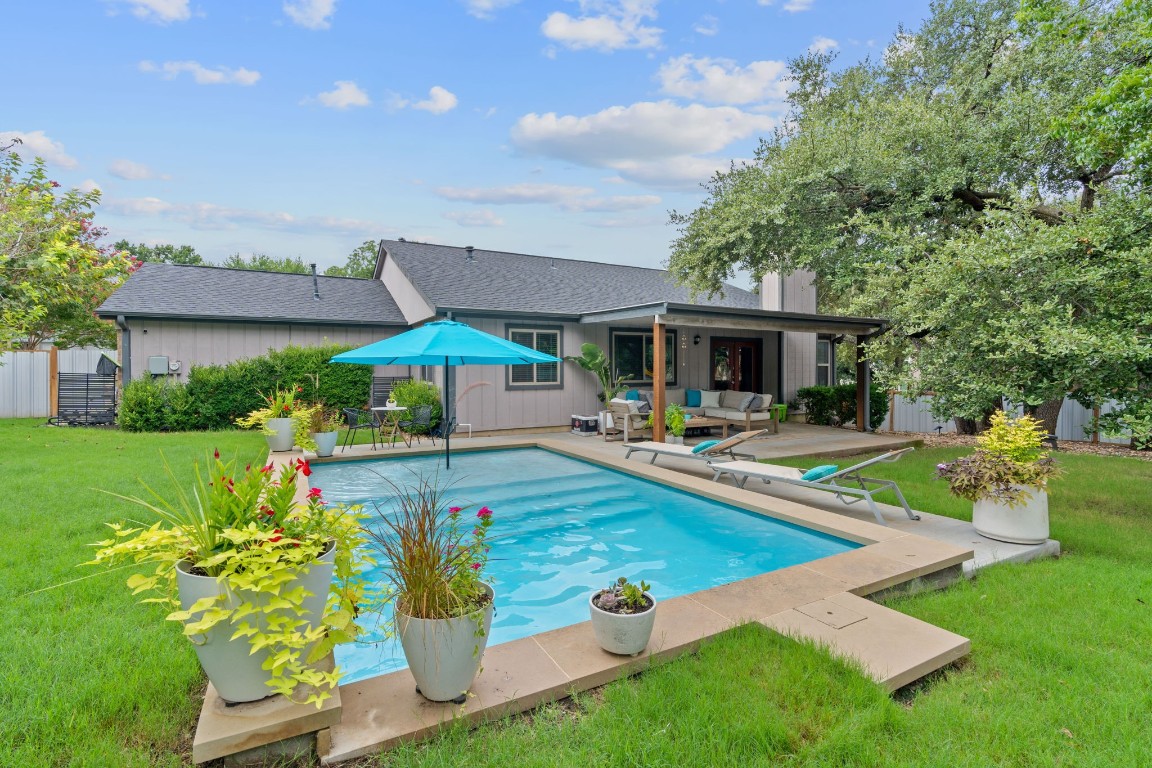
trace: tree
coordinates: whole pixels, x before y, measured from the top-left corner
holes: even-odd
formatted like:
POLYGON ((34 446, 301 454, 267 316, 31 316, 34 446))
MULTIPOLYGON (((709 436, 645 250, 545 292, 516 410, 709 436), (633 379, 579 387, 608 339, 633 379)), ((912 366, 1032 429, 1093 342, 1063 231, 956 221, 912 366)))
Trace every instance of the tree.
MULTIPOLYGON (((824 310, 888 318, 892 328, 868 347, 880 384, 934 391, 935 416, 979 418, 999 396, 1044 409, 1049 430, 1067 392, 1090 402, 1139 390, 1152 372, 1149 263, 1152 211, 1133 156, 1118 151, 1086 155, 1061 126, 1105 84, 1124 77, 1137 28, 1117 17, 1110 35, 1060 36, 1017 21, 1017 0, 950 0, 933 5, 932 15, 916 33, 900 29, 881 61, 866 61, 834 73, 832 56, 814 54, 791 62, 790 114, 780 129, 761 143, 755 161, 712 178, 707 202, 693 213, 671 215, 680 230, 669 261, 673 274, 699 291, 715 293, 738 266, 756 274, 805 268, 816 272, 824 310)), ((1068 0, 1051 0, 1069 12, 1106 16, 1110 9, 1068 0)))
POLYGON ((94 210, 100 199, 99 191, 84 193, 74 189, 58 194, 59 184, 48 178, 43 160, 37 157, 26 170, 19 155, 0 148, 0 349, 35 349, 41 342, 51 339, 61 346, 89 344, 112 345, 116 342, 113 324, 96 318, 93 311, 129 275, 133 264, 124 252, 97 245, 105 231, 92 225, 94 210))
POLYGON ((226 258, 220 266, 225 268, 275 272, 307 274, 311 272, 311 266, 304 263, 301 257, 288 257, 278 258, 264 254, 253 254, 246 259, 237 252, 226 258))
POLYGON ((375 270, 379 245, 376 240, 367 240, 351 252, 344 266, 336 266, 326 269, 324 274, 329 276, 367 278, 371 278, 375 270))
POLYGON ((201 255, 196 252, 193 246, 187 245, 176 246, 171 244, 161 244, 153 246, 149 246, 143 243, 132 244, 125 238, 114 243, 113 248, 120 251, 127 251, 136 261, 182 265, 215 266, 206 262, 201 255))

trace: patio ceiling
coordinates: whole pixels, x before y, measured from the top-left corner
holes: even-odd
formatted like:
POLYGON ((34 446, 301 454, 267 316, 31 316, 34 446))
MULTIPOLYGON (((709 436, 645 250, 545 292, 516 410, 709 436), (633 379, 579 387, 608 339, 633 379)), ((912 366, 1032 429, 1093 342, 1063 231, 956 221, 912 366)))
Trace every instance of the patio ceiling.
POLYGON ((866 336, 882 332, 888 328, 887 322, 881 319, 733 308, 704 307, 699 305, 667 302, 655 302, 610 310, 583 314, 580 319, 581 324, 609 323, 630 320, 647 320, 665 325, 685 325, 703 327, 767 331, 786 331, 840 335, 866 336))

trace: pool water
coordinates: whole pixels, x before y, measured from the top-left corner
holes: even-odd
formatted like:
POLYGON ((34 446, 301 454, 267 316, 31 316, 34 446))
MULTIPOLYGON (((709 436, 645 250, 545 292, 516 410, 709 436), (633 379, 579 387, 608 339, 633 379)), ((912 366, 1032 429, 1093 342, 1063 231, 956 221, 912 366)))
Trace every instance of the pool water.
MULTIPOLYGON (((493 645, 588 620, 588 595, 624 574, 632 581, 646 580, 657 600, 683 595, 854 549, 858 544, 751 513, 639 478, 540 449, 517 449, 453 454, 451 471, 445 469, 440 456, 314 464, 311 484, 322 489, 327 502, 361 503, 373 515, 388 509, 391 482, 402 488, 426 477, 447 488, 445 504, 470 506, 471 513, 486 505, 494 512, 489 538, 491 550, 487 573, 496 593, 496 613, 488 644, 493 645)), ((345 684, 406 667, 397 641, 386 640, 374 643, 337 646, 336 656, 345 684)))

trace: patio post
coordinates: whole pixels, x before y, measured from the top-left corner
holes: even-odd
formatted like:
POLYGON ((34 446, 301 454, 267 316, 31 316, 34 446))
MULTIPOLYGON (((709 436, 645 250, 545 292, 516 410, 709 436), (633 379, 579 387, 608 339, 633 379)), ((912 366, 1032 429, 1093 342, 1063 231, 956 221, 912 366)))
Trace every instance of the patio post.
POLYGON ((869 337, 868 335, 857 336, 856 355, 856 397, 857 401, 856 415, 857 431, 864 432, 870 431, 870 369, 866 357, 865 344, 869 337))
POLYGON ((665 328, 660 315, 655 315, 653 329, 653 394, 652 409, 653 417, 653 441, 660 442, 665 439, 665 425, 664 421, 666 372, 666 353, 664 339, 665 328))

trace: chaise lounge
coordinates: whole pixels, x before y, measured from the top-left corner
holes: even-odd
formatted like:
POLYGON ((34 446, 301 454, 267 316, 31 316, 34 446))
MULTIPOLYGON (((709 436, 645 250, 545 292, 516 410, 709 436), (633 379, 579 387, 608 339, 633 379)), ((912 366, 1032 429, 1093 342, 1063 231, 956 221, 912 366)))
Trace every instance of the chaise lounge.
POLYGON ((660 455, 709 461, 720 459, 736 460, 741 459, 749 459, 748 464, 755 461, 755 455, 733 452, 735 447, 747 441, 765 434, 765 429, 742 432, 719 441, 706 441, 694 446, 679 445, 649 441, 628 445, 625 459, 630 458, 633 452, 642 452, 651 453, 650 464, 654 464, 656 458, 660 455))
POLYGON ((737 487, 743 488, 749 478, 759 478, 767 484, 775 482, 834 493, 838 500, 847 505, 866 500, 878 523, 887 525, 880 510, 873 498, 873 494, 887 490, 893 491, 910 520, 919 520, 920 516, 913 513, 895 481, 864 477, 860 471, 867 467, 882 462, 893 462, 914 449, 909 447, 886 453, 844 469, 829 466, 826 474, 819 473, 823 467, 806 472, 796 468, 746 461, 736 461, 718 464, 710 464, 714 471, 713 481, 718 481, 725 475, 731 475, 737 487), (842 480, 855 485, 842 485, 842 480), (846 496, 857 497, 850 500, 846 496))

